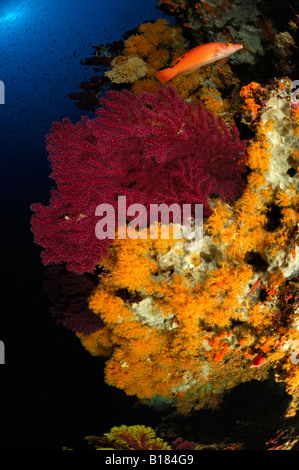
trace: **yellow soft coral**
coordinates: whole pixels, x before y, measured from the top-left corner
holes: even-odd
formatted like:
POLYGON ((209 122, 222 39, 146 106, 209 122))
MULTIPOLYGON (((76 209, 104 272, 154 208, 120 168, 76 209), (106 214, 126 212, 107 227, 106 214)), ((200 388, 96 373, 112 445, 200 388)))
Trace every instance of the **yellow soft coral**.
POLYGON ((80 339, 82 344, 92 355, 97 356, 110 357, 113 351, 113 343, 111 339, 111 330, 105 327, 90 334, 76 333, 77 337, 80 339))
POLYGON ((132 83, 147 75, 148 69, 146 63, 139 57, 131 57, 124 61, 117 61, 117 58, 112 61, 111 64, 113 66, 112 70, 107 71, 105 74, 112 82, 117 83, 132 83))
POLYGON ((243 87, 240 93, 240 96, 244 99, 245 103, 244 102, 243 108, 250 111, 252 114, 253 120, 257 119, 258 112, 261 107, 261 105, 257 103, 253 95, 254 91, 259 89, 260 88, 260 84, 255 82, 252 82, 248 85, 243 87))
POLYGON ((97 450, 107 450, 111 449, 120 450, 172 450, 171 446, 156 435, 156 432, 151 427, 147 427, 143 425, 136 425, 130 426, 122 425, 113 427, 109 432, 104 434, 103 437, 92 436, 88 436, 85 438, 89 444, 93 444, 97 450))
MULTIPOLYGON (((239 384, 253 379, 264 380, 271 368, 275 370, 277 380, 287 383, 287 390, 293 397, 291 414, 298 404, 294 396, 298 391, 298 375, 290 360, 293 345, 298 339, 298 330, 294 309, 297 285, 290 280, 298 261, 298 216, 299 202, 294 179, 284 176, 283 184, 275 172, 279 171, 279 165, 273 165, 273 158, 282 158, 271 141, 274 133, 284 132, 270 115, 266 122, 262 120, 255 128, 256 136, 247 147, 247 163, 250 169, 245 190, 240 198, 233 203, 217 200, 210 201, 212 213, 205 223, 202 247, 196 251, 188 251, 186 240, 173 238, 117 238, 102 263, 103 274, 99 275, 99 283, 89 300, 89 308, 105 322, 106 327, 89 335, 78 335, 85 347, 93 354, 103 355, 105 351, 111 352, 105 368, 106 382, 142 399, 151 399, 157 395, 171 401, 180 410, 188 411, 192 408, 209 407, 219 401, 221 394, 239 384)), ((291 126, 290 139, 294 139, 295 121, 290 118, 291 126)), ((149 235, 153 227, 148 227, 144 233, 149 235)))
MULTIPOLYGON (((155 93, 162 85, 156 78, 156 74, 159 70, 172 66, 177 59, 190 49, 190 45, 183 35, 183 29, 179 26, 170 24, 164 19, 158 19, 154 22, 147 22, 140 25, 136 34, 132 35, 125 41, 123 54, 115 58, 112 64, 113 68, 104 74, 113 82, 132 84, 130 90, 136 94, 143 92, 155 93)), ((240 82, 228 64, 222 65, 215 64, 198 69, 194 72, 177 76, 173 81, 180 97, 192 100, 201 99, 208 109, 221 116, 230 124, 234 124, 234 113, 238 111, 238 104, 237 100, 240 82), (232 92, 230 100, 221 96, 222 90, 232 92)))
POLYGON ((113 60, 113 69, 105 73, 111 81, 118 83, 133 83, 132 90, 135 94, 144 91, 154 92, 159 88, 160 84, 155 77, 155 73, 159 70, 167 66, 168 62, 172 60, 177 54, 182 55, 185 50, 186 43, 182 35, 182 31, 180 27, 171 25, 164 19, 158 19, 154 22, 147 22, 140 25, 136 34, 129 37, 125 42, 123 55, 122 55, 113 60))

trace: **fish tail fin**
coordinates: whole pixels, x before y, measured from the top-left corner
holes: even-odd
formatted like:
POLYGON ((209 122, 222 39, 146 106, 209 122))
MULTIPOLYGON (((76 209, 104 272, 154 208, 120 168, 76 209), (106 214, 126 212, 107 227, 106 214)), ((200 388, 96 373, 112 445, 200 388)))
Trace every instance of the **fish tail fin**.
POLYGON ((177 72, 172 68, 166 68, 156 73, 156 76, 159 81, 163 83, 164 83, 170 80, 177 75, 177 72))

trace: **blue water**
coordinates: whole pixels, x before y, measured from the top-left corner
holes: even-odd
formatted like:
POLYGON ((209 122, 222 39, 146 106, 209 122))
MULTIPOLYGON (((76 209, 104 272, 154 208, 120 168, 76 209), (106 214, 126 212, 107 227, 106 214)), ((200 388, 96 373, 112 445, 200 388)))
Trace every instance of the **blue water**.
MULTIPOLYGON (((0 0, 0 79, 5 85, 5 105, 0 106, 1 184, 1 191, 5 199, 13 200, 18 205, 47 198, 50 183, 48 178, 49 170, 45 155, 44 135, 49 131, 52 121, 68 116, 74 122, 80 119, 82 113, 66 95, 77 90, 81 81, 92 76, 93 72, 80 64, 80 60, 92 56, 93 46, 119 40, 124 32, 136 28, 141 22, 167 16, 156 8, 156 0, 37 0, 33 1, 15 0, 0 0)), ((12 210, 6 204, 4 210, 12 210)))
POLYGON ((109 431, 119 394, 107 387, 103 392, 103 376, 98 361, 94 361, 83 349, 73 334, 55 325, 50 316, 49 309, 42 287, 43 268, 40 258, 40 248, 34 245, 30 225, 30 203, 40 201, 48 203, 52 182, 49 177, 50 169, 45 148, 45 136, 49 131, 53 121, 68 117, 76 123, 83 114, 93 115, 77 108, 67 95, 79 90, 79 83, 93 76, 93 71, 80 64, 80 60, 92 56, 93 46, 119 40, 125 32, 138 27, 140 23, 166 16, 156 8, 156 0, 26 0, 0 0, 0 80, 5 86, 5 104, 0 104, 1 246, 1 292, 0 339, 5 345, 5 365, 0 365, 0 448, 38 449, 51 447, 60 448, 68 443, 73 430, 81 442, 88 433, 109 431), (106 401, 112 396, 116 397, 109 408, 106 401), (101 423, 102 428, 93 429, 93 423, 101 423), (102 406, 107 407, 105 423, 102 406))

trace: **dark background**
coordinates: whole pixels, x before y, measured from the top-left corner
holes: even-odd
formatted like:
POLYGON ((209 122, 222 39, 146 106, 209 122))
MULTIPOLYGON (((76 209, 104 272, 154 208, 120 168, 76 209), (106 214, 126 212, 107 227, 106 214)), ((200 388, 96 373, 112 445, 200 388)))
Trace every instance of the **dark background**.
MULTIPOLYGON (((121 391, 106 385, 103 378, 104 360, 90 356, 73 333, 56 324, 49 312, 49 301, 43 290, 44 269, 40 260, 40 248, 34 245, 30 225, 30 203, 36 202, 48 203, 51 184, 49 177, 50 170, 45 149, 45 137, 54 121, 68 116, 75 123, 83 114, 94 115, 79 110, 67 96, 69 92, 78 91, 80 82, 94 75, 80 64, 80 60, 92 55, 92 46, 121 39, 123 32, 136 28, 141 22, 167 16, 156 8, 156 0, 48 0, 32 1, 0 0, 0 78, 6 85, 5 105, 0 106, 1 184, 1 293, 0 338, 5 344, 6 364, 0 366, 1 449, 58 450, 64 446, 85 449, 84 436, 92 434, 100 435, 116 425, 144 424, 154 427, 160 426, 163 415, 127 396, 121 391)), ((210 443, 227 439, 246 443, 256 449, 282 425, 284 412, 289 398, 284 392, 284 384, 274 384, 274 378, 262 383, 252 383, 239 387, 226 398, 222 407, 218 412, 202 411, 190 419, 182 418, 174 420, 173 427, 187 439, 210 443)), ((172 420, 168 418, 166 426, 172 426, 172 420)))

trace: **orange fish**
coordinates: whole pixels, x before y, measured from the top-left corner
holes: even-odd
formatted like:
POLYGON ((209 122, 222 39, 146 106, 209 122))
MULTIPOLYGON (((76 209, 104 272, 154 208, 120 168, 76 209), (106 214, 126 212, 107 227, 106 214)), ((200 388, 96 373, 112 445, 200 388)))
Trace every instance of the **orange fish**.
POLYGON ((244 47, 240 44, 225 43, 219 42, 214 42, 201 45, 192 49, 177 59, 172 67, 164 69, 156 73, 156 77, 160 82, 164 83, 181 73, 191 72, 203 66, 220 60, 224 62, 228 61, 228 57, 244 47))
POLYGON ((248 295, 249 299, 251 296, 259 286, 261 282, 261 279, 257 279, 253 285, 252 286, 249 294, 248 295))

